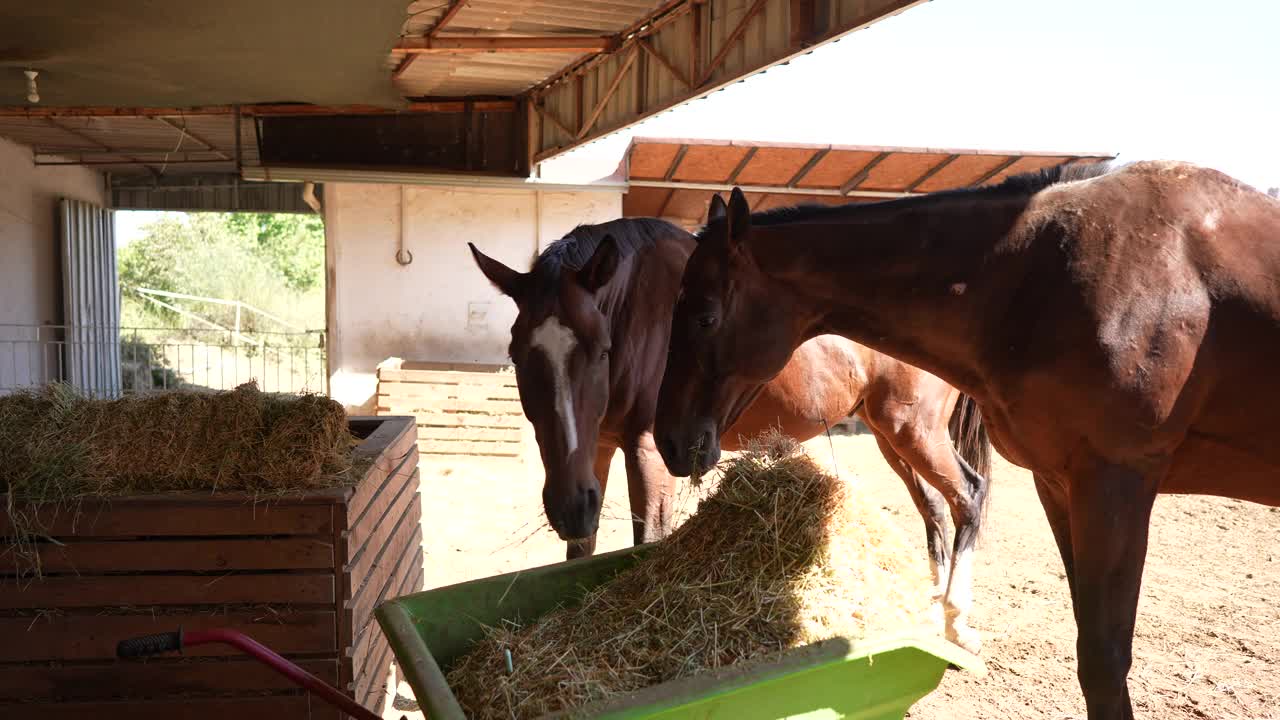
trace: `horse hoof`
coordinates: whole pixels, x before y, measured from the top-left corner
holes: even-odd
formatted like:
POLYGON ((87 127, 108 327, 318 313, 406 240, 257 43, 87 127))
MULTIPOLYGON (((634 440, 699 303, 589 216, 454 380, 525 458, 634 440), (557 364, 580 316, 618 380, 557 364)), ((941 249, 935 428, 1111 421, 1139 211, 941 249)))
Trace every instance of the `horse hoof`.
POLYGON ((952 627, 947 629, 947 639, 968 652, 976 656, 980 654, 982 645, 979 633, 975 630, 967 627, 961 628, 956 628, 952 627))

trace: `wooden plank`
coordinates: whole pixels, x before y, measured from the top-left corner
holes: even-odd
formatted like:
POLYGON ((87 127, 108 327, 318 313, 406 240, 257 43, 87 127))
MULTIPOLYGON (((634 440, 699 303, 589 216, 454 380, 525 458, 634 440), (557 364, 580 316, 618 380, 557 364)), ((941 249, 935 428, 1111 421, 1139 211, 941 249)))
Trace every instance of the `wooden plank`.
POLYGON ((146 701, 116 701, 24 704, 19 706, 0 705, 0 718, 38 718, 42 720, 160 720, 228 720, 280 720, 284 718, 306 718, 310 720, 339 720, 342 716, 340 711, 318 699, 301 694, 246 698, 188 698, 146 701))
POLYGON ((389 677, 389 668, 392 657, 392 653, 389 643, 380 631, 372 640, 368 656, 369 660, 354 681, 353 695, 362 705, 369 707, 370 701, 379 696, 385 696, 386 688, 386 683, 389 677))
MULTIPOLYGON (((201 694, 293 690, 298 686, 255 660, 244 657, 222 658, 151 658, 146 662, 100 662, 89 664, 42 663, 38 664, 0 664, 0 701, 57 698, 64 701, 91 700, 113 697, 157 697, 187 693, 201 694)), ((299 659, 294 662, 330 685, 338 685, 337 659, 299 659)))
POLYGON ((518 401, 502 400, 475 400, 450 398, 432 402, 393 402, 389 404, 380 403, 378 411, 418 416, 423 412, 436 413, 464 413, 505 416, 510 415, 522 415, 521 407, 518 401))
POLYGON ((351 613, 354 628, 358 630, 370 621, 375 603, 381 601, 400 575, 399 571, 407 556, 416 553, 421 556, 421 498, 415 493, 410 499, 410 504, 394 523, 394 529, 386 537, 386 543, 373 554, 371 560, 365 560, 353 565, 353 570, 362 570, 362 574, 350 573, 350 582, 355 586, 351 598, 344 603, 344 607, 351 613))
POLYGON ((345 508, 345 512, 339 510, 336 527, 340 529, 347 527, 349 520, 358 517, 385 484, 387 477, 407 466, 415 466, 417 461, 416 448, 418 430, 415 423, 406 423, 401 433, 384 448, 355 489, 345 508))
MULTIPOLYGON (((114 659, 117 641, 132 637, 175 630, 180 626, 185 630, 224 628, 242 631, 280 654, 336 653, 336 616, 332 610, 299 611, 265 608, 260 610, 221 613, 199 610, 178 614, 101 615, 97 614, 56 614, 20 617, 0 617, 0 636, 7 639, 0 644, 0 662, 59 661, 114 659)), ((188 656, 240 655, 240 651, 219 645, 197 646, 184 651, 188 656)))
POLYGON ((60 576, 6 583, 0 591, 0 609, 71 608, 139 606, 241 604, 322 604, 335 602, 335 577, 330 573, 312 573, 211 575, 131 575, 109 576, 60 576))
POLYGON ((380 522, 368 539, 354 554, 340 571, 340 600, 356 596, 372 570, 383 559, 386 548, 396 540, 396 533, 407 533, 410 529, 404 526, 407 517, 414 512, 418 513, 417 518, 421 518, 421 497, 417 490, 417 480, 411 494, 406 494, 386 518, 380 522))
MULTIPOLYGON (((45 574, 141 571, 214 571, 312 569, 332 568, 335 562, 333 544, 328 538, 286 537, 255 539, 217 539, 72 541, 59 544, 41 543, 36 546, 41 572, 45 574)), ((17 555, 15 548, 0 549, 0 575, 27 572, 32 563, 17 555)))
POLYGON ((520 443, 523 438, 523 431, 516 429, 461 427, 451 427, 445 428, 428 426, 420 429, 419 438, 425 440, 498 441, 520 443))
POLYGON ((519 388, 515 386, 493 384, 467 385, 430 383, 381 383, 378 388, 378 400, 387 399, 404 401, 427 400, 434 400, 450 398, 512 400, 519 401, 519 388))
MULTIPOLYGON (((326 535, 333 531, 331 503, 295 504, 290 500, 264 501, 252 504, 221 499, 212 496, 204 500, 148 500, 123 498, 107 503, 83 503, 76 508, 44 506, 36 515, 43 534, 58 538, 75 536, 90 537, 272 535, 326 535)), ((0 537, 12 535, 14 530, 7 513, 0 513, 0 537)))
POLYGON ((405 464, 389 477, 387 486, 375 496, 360 515, 349 519, 350 527, 343 532, 342 536, 347 545, 347 564, 354 562, 370 537, 375 534, 378 524, 398 517, 399 513, 392 514, 393 510, 403 507, 404 497, 418 492, 419 474, 416 462, 411 465, 405 464))
MULTIPOLYGON (((345 686, 354 691, 360 680, 367 675, 373 655, 373 649, 379 637, 385 639, 380 626, 374 621, 360 628, 351 647, 347 648, 342 654, 350 659, 354 670, 355 683, 345 686)), ((390 598, 399 597, 421 590, 423 582, 424 574, 420 553, 416 562, 411 559, 401 579, 380 602, 390 598)))
POLYGON ((415 414, 418 430, 428 427, 458 427, 523 428, 528 424, 523 414, 493 415, 484 415, 460 413, 426 412, 420 412, 415 414))
POLYGON ((516 387, 516 375, 512 372, 478 372, 435 370, 401 369, 380 369, 377 374, 380 382, 452 384, 474 385, 493 384, 516 387))
POLYGON ((438 455, 445 454, 509 456, 518 456, 522 450, 522 446, 516 443, 494 442, 475 442, 436 440, 424 440, 419 442, 420 452, 425 455, 438 455))

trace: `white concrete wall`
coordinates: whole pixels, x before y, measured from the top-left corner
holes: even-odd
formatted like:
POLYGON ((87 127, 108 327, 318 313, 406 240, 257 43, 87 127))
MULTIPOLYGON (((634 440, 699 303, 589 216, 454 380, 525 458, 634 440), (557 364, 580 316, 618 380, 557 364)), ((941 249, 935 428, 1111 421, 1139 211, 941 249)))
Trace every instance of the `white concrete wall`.
POLYGON ((419 361, 504 363, 516 306, 494 289, 475 266, 466 244, 469 240, 487 254, 523 271, 528 268, 538 251, 577 225, 602 222, 621 216, 620 191, 564 191, 353 184, 326 184, 324 205, 329 271, 329 336, 330 394, 354 412, 372 412, 377 364, 390 356, 419 361), (395 260, 402 227, 404 248, 413 254, 413 262, 402 266, 395 260))
POLYGON ((60 253, 57 232, 57 202, 63 196, 103 206, 108 202, 103 175, 87 168, 70 166, 34 167, 30 148, 0 138, 0 389, 42 381, 39 349, 21 341, 34 339, 34 332, 27 327, 60 323, 61 286, 60 253))

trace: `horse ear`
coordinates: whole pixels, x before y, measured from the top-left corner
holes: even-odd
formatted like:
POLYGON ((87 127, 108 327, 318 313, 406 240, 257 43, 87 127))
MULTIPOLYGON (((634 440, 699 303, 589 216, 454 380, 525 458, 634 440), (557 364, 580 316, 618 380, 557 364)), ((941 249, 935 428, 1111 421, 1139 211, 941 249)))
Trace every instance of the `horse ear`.
POLYGON ((524 288, 526 275, 515 270, 479 251, 474 244, 468 242, 468 246, 477 265, 481 271, 500 292, 518 301, 524 288))
POLYGON ((724 199, 717 193, 712 195, 708 211, 707 224, 727 217, 727 209, 724 199))
POLYGON ((576 276, 580 285, 586 289, 594 293, 610 281, 614 275, 619 264, 619 253, 616 239, 611 235, 606 235, 599 244, 592 256, 576 276))
POLYGON ((751 225, 751 214, 750 205, 740 187, 735 186, 731 193, 728 206, 729 238, 730 243, 735 245, 745 236, 751 225))

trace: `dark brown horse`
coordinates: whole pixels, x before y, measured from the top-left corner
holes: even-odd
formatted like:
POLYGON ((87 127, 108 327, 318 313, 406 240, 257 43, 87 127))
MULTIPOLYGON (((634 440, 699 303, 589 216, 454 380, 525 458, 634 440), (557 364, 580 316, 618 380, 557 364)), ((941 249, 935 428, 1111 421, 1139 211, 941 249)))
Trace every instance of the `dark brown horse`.
MULTIPOLYGON (((670 529, 676 485, 653 444, 652 427, 680 275, 694 245, 694 236, 664 221, 636 218, 580 227, 545 250, 528 273, 517 272, 471 247, 477 264, 487 277, 519 306, 510 344, 522 406, 535 431, 545 470, 544 507, 551 526, 567 541, 569 558, 592 553, 611 459, 619 447, 624 453, 636 543, 662 538, 670 529)), ((719 438, 730 450, 773 425, 803 441, 857 411, 870 427, 887 461, 905 482, 925 522, 927 543, 935 582, 935 611, 946 615, 948 637, 977 652, 979 637, 966 623, 971 606, 971 549, 986 494, 990 447, 972 401, 932 375, 837 336, 821 336, 799 346, 783 371, 719 438), (957 525, 957 553, 947 551, 945 517, 948 502, 957 525), (948 417, 956 446, 977 472, 967 474, 950 449, 948 417)))
POLYGON ((699 443, 714 457, 717 449, 705 423, 725 428, 753 393, 782 369, 794 347, 821 333, 838 333, 928 370, 976 398, 998 452, 1031 471, 1066 567, 1078 629, 1079 676, 1091 720, 1132 717, 1127 678, 1152 503, 1158 492, 1212 494, 1280 505, 1280 252, 1280 203, 1216 171, 1173 162, 1142 162, 1112 172, 1101 166, 1066 166, 987 187, 870 204, 752 214, 741 192, 734 189, 726 216, 705 228, 685 270, 655 429, 665 459, 674 472, 688 471, 699 443))

